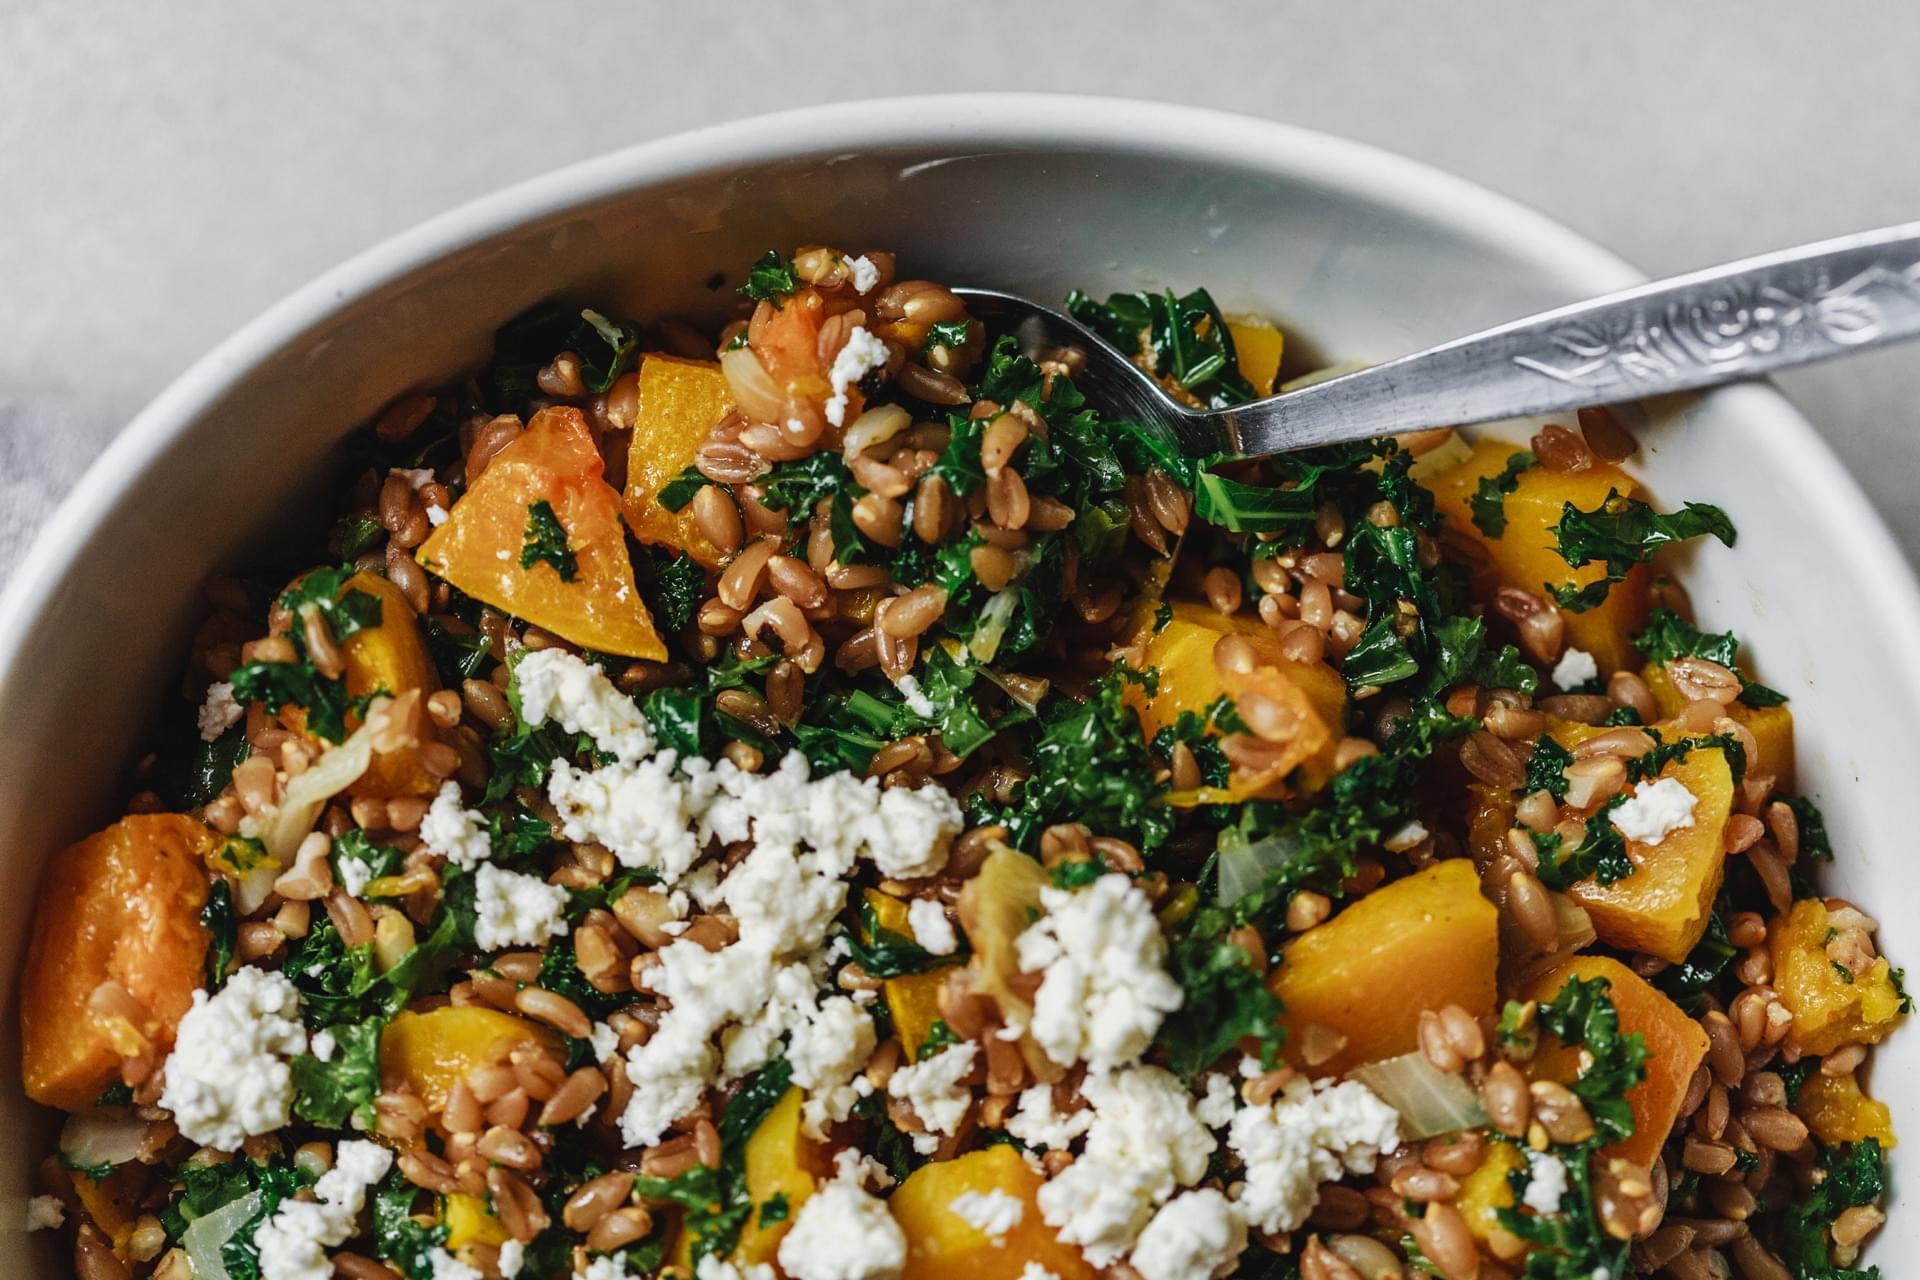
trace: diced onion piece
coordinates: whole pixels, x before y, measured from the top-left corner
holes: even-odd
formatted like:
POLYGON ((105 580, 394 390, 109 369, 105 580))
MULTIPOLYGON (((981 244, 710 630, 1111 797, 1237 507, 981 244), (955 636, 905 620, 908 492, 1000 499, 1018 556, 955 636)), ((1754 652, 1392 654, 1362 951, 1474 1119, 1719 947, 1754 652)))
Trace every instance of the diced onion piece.
POLYGON ((1288 833, 1265 837, 1250 844, 1237 844, 1221 849, 1217 862, 1216 905, 1226 906, 1234 904, 1249 893, 1264 887, 1271 873, 1285 865, 1298 847, 1298 841, 1288 833))
POLYGON ((129 1116, 125 1117, 72 1114, 66 1120, 60 1135, 59 1149, 71 1164, 90 1168, 102 1165, 119 1165, 137 1160, 143 1151, 149 1128, 148 1122, 129 1116))
POLYGON ((982 663, 991 662, 995 656, 1018 604, 1018 590, 1008 587, 992 596, 982 610, 979 623, 968 643, 968 650, 975 660, 982 663))
POLYGON ((864 411, 846 430, 843 445, 843 457, 852 459, 867 449, 892 438, 911 424, 911 415, 899 405, 882 405, 864 411))
POLYGON ((181 1237, 181 1244, 187 1254, 195 1280, 232 1280, 222 1257, 222 1247, 258 1211, 262 1197, 260 1192, 254 1190, 188 1224, 181 1237))
POLYGON ((745 347, 724 351, 720 357, 723 374, 737 406, 744 417, 751 421, 765 423, 778 423, 785 404, 785 397, 757 356, 745 347))
POLYGON ((1349 1072, 1349 1078, 1359 1081, 1400 1113, 1403 1137, 1413 1141, 1486 1125, 1486 1115, 1474 1090, 1460 1075, 1440 1072, 1422 1052, 1417 1051, 1361 1067, 1349 1072))
POLYGON ((364 723, 342 743, 327 750, 308 769, 289 780, 277 807, 242 822, 241 833, 259 839, 267 856, 240 877, 235 894, 235 907, 242 915, 252 912, 264 903, 305 837, 312 831, 328 801, 358 780, 368 769, 373 755, 373 717, 370 713, 369 723, 364 723))

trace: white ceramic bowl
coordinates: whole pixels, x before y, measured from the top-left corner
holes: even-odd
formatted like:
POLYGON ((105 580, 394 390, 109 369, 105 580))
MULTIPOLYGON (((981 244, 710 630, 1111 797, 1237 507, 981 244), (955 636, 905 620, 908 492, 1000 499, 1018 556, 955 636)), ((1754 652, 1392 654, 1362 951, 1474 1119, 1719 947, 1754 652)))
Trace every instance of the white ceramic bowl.
MULTIPOLYGON (((723 300, 707 283, 775 246, 807 241, 896 249, 909 272, 1057 298, 1066 290, 1208 285, 1226 311, 1263 311, 1334 359, 1374 360, 1639 279, 1625 263, 1548 219, 1466 182, 1379 151, 1283 125, 1187 108, 1086 98, 991 95, 841 105, 734 123, 653 143, 554 173, 440 217, 341 266, 261 316, 188 371, 135 420, 86 475, 19 569, 0 607, 0 1125, 0 1198, 8 1202, 0 1270, 56 1265, 22 1239, 19 1207, 47 1123, 19 1091, 15 982, 40 867, 64 843, 104 824, 143 728, 180 670, 199 585, 211 570, 256 558, 265 543, 317 546, 317 508, 335 444, 399 391, 438 384, 482 358, 495 325, 541 297, 564 291, 634 316, 715 313, 723 300)), ((1703 622, 1743 635, 1765 680, 1794 696, 1803 787, 1824 802, 1841 858, 1828 883, 1882 918, 1891 955, 1920 961, 1920 927, 1897 905, 1920 886, 1906 855, 1920 679, 1908 654, 1920 633, 1920 600, 1906 563, 1858 489, 1808 425, 1772 390, 1748 385, 1665 410, 1645 438, 1642 473, 1658 496, 1720 503, 1741 529, 1738 550, 1696 549, 1684 571, 1703 622)), ((1920 1133, 1920 1110, 1897 1083, 1920 1064, 1920 1036, 1906 1034, 1882 1051, 1877 1076, 1904 1133, 1920 1133)), ((1920 1263, 1920 1243, 1897 1211, 1876 1258, 1898 1276, 1920 1263)))

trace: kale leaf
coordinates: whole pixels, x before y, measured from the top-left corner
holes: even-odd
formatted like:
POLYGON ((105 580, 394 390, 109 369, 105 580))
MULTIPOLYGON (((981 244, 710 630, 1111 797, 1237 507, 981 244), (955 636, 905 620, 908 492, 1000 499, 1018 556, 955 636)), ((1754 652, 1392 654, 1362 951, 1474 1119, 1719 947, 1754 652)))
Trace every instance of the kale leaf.
POLYGON ((1738 663, 1738 641, 1732 632, 1704 633, 1691 623, 1663 606, 1651 610, 1646 628, 1634 637, 1632 643, 1648 662, 1664 664, 1680 657, 1698 657, 1724 666, 1740 677, 1742 685, 1741 701, 1752 707, 1761 708, 1780 705, 1788 701, 1784 694, 1745 677, 1738 663))
POLYGON ((1570 784, 1564 773, 1565 768, 1573 762, 1572 754, 1556 740, 1543 733, 1536 741, 1527 763, 1524 786, 1528 795, 1545 789, 1555 800, 1563 800, 1567 794, 1570 784))
POLYGON ((1511 455, 1500 472, 1482 477, 1469 501, 1472 522, 1487 538, 1498 539, 1503 536, 1507 523, 1503 500, 1517 488, 1521 475, 1536 463, 1533 453, 1520 451, 1511 455))
POLYGON ((1613 583, 1623 580, 1632 567, 1646 562, 1664 545, 1711 534, 1730 548, 1737 538, 1734 526, 1721 508, 1705 503, 1686 503, 1680 511, 1660 514, 1645 502, 1610 491, 1599 507, 1590 512, 1581 512, 1570 502, 1564 505, 1560 521, 1552 528, 1558 552, 1570 567, 1578 568, 1598 561, 1606 566, 1606 576, 1584 587, 1548 585, 1560 607, 1578 612, 1596 607, 1605 601, 1613 583))
POLYGON ((372 1100, 380 1085, 379 1040, 385 1020, 377 1019, 359 1023, 346 1023, 329 1028, 336 1046, 326 1062, 311 1053, 299 1055, 290 1064, 296 1095, 293 1110, 299 1117, 324 1128, 338 1129, 345 1127, 350 1116, 358 1114, 366 1125, 373 1123, 372 1100))
POLYGON ((528 516, 519 563, 524 570, 543 562, 550 564, 563 583, 575 581, 578 570, 577 558, 570 546, 567 534, 550 502, 542 498, 528 505, 528 516))
POLYGON ((784 258, 775 250, 770 249, 750 267, 745 283, 736 290, 739 294, 755 302, 768 301, 777 306, 801 288, 793 260, 784 258))
POLYGON ((206 986, 209 991, 219 990, 232 968, 237 942, 237 927, 229 883, 225 878, 217 876, 212 880, 207 901, 200 912, 200 921, 209 931, 211 940, 206 958, 206 986))
POLYGON ((1046 827, 1065 821, 1084 822, 1094 830, 1132 841, 1143 855, 1151 855, 1172 831, 1172 818, 1164 802, 1165 790, 1135 711, 1124 698, 1127 684, 1141 684, 1151 692, 1154 679, 1119 665, 1094 682, 1083 704, 1057 694, 1042 708, 1039 732, 1027 755, 1031 772, 1019 787, 1014 802, 998 816, 1010 830, 1010 844, 1027 848, 1046 827))
POLYGON ((1782 1260, 1791 1268, 1797 1280, 1879 1280, 1879 1268, 1858 1269, 1834 1265, 1828 1231, 1834 1218, 1848 1208, 1877 1203, 1886 1192, 1883 1149, 1877 1139, 1869 1138, 1859 1142, 1832 1147, 1821 1153, 1820 1167, 1825 1177, 1788 1206, 1782 1228, 1782 1260))
POLYGON ((1234 341, 1226 321, 1206 289, 1197 289, 1180 297, 1169 290, 1159 293, 1116 293, 1100 304, 1076 289, 1066 297, 1068 311, 1115 347, 1210 408, 1225 408, 1255 400, 1259 394, 1240 372, 1234 341))

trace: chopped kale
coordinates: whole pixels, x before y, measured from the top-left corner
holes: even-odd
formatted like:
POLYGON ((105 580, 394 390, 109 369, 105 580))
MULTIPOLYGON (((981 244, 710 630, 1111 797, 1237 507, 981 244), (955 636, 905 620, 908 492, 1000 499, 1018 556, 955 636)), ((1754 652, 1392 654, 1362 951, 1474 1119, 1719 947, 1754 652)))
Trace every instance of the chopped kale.
POLYGON ((737 293, 755 302, 767 301, 777 306, 801 288, 793 260, 782 257, 777 251, 770 249, 749 270, 745 283, 738 288, 737 293))
POLYGON ((1879 1141, 1871 1138, 1830 1148, 1821 1153, 1820 1168, 1825 1177, 1785 1208, 1781 1256, 1797 1280, 1879 1280, 1879 1268, 1860 1269, 1834 1265, 1829 1230, 1834 1219, 1848 1208, 1876 1204, 1886 1193, 1884 1157, 1879 1141))
POLYGON ((1168 969, 1184 992, 1183 1004, 1164 1021, 1157 1040, 1167 1049, 1169 1068, 1189 1080, 1228 1052, 1245 1037, 1257 1041, 1262 1061, 1274 1061, 1285 1035, 1280 1023, 1281 1003, 1266 985, 1265 974, 1253 966, 1247 951, 1218 933, 1193 931, 1178 939, 1169 950, 1168 969))
POLYGON ((1596 562, 1605 564, 1606 576, 1584 587, 1549 586, 1560 607, 1579 612, 1604 603, 1613 583, 1623 580, 1632 567, 1648 562, 1656 550, 1665 545, 1711 534, 1731 548, 1737 533, 1723 510, 1710 504, 1688 503, 1674 513, 1659 513, 1646 503, 1612 491, 1595 511, 1581 512, 1571 502, 1564 505, 1561 519, 1553 528, 1558 552, 1568 565, 1577 568, 1596 562))
POLYGON ((574 582, 578 571, 577 558, 569 543, 567 534, 550 502, 542 499, 528 505, 528 518, 519 563, 522 568, 529 569, 542 562, 551 566, 563 582, 574 582))
POLYGON ((1503 536, 1507 523, 1503 500, 1517 488, 1521 475, 1536 463, 1534 455, 1526 451, 1520 451, 1511 455, 1501 471, 1481 478, 1469 502, 1472 522, 1487 538, 1498 539, 1503 536))
POLYGON ((1030 774, 1020 785, 1015 802, 999 818, 1009 826, 1011 843, 1026 848, 1046 827, 1065 821, 1084 822, 1097 831, 1132 841, 1143 855, 1151 856, 1171 831, 1172 819, 1164 803, 1164 788, 1138 719, 1123 693, 1128 683, 1144 683, 1151 691, 1153 678, 1118 666, 1094 683, 1084 704, 1055 694, 1041 711, 1042 722, 1028 755, 1030 774))
POLYGON ((490 652, 491 642, 486 635, 476 630, 455 631, 440 618, 430 616, 419 621, 428 651, 444 683, 456 689, 463 680, 477 676, 484 667, 490 652))
POLYGON ((1651 663, 1666 663, 1680 657, 1699 657, 1726 667, 1740 677, 1742 685, 1741 701, 1751 707, 1762 708, 1780 705, 1788 701, 1785 695, 1745 677, 1738 663, 1738 641, 1732 632, 1706 633, 1668 609, 1657 607, 1652 610, 1646 628, 1633 638, 1633 645, 1651 663))
POLYGON ((224 983, 232 968, 237 942, 237 926, 228 880, 217 876, 212 879, 207 901, 200 912, 200 920, 211 936, 206 962, 206 986, 209 991, 218 990, 224 983))
POLYGON ((1685 1010, 1695 1011, 1704 995, 1725 971, 1738 952, 1729 939, 1721 913, 1716 909, 1710 915, 1707 930, 1682 964, 1668 967, 1656 976, 1655 984, 1685 1010))
POLYGON ((1536 741, 1527 763, 1524 787, 1528 795, 1545 789, 1555 800, 1564 800, 1571 785, 1563 772, 1573 761, 1571 753, 1556 740, 1543 733, 1536 741))
POLYGON ((690 503, 700 490, 712 482, 694 466, 688 466, 662 488, 656 496, 656 501, 667 511, 678 513, 690 503))
POLYGON ((918 1048, 915 1056, 917 1061, 924 1061, 936 1056, 945 1048, 964 1042, 945 1020, 937 1018, 930 1024, 926 1037, 918 1048))
POLYGON ((967 953, 964 948, 950 955, 935 955, 908 936, 880 925, 872 901, 862 894, 857 910, 861 931, 845 936, 850 956, 868 976, 885 979, 926 972, 966 961, 967 953))
POLYGON ((1831 862, 1835 856, 1822 811, 1812 799, 1803 796, 1783 797, 1785 803, 1795 816, 1798 829, 1799 848, 1802 855, 1816 861, 1831 862))
POLYGON ((482 380, 481 393, 488 410, 525 414, 533 400, 546 398, 537 381, 540 371, 563 351, 572 352, 579 360, 579 375, 586 392, 605 393, 637 360, 640 335, 639 327, 611 320, 593 311, 550 302, 538 305, 505 324, 495 335, 495 360, 482 380))
POLYGON ((380 1086, 379 1041, 384 1020, 340 1024, 328 1029, 334 1040, 334 1050, 326 1061, 308 1052, 293 1059, 291 1069, 295 1090, 294 1113, 306 1121, 327 1128, 344 1128, 351 1116, 358 1115, 363 1123, 370 1126, 373 1120, 372 1101, 380 1086))
POLYGON ((1070 313, 1120 350, 1210 408, 1224 408, 1253 401, 1259 394, 1240 372, 1235 344, 1226 322, 1205 288, 1178 297, 1173 293, 1115 293, 1102 304, 1075 290, 1065 300, 1070 313))

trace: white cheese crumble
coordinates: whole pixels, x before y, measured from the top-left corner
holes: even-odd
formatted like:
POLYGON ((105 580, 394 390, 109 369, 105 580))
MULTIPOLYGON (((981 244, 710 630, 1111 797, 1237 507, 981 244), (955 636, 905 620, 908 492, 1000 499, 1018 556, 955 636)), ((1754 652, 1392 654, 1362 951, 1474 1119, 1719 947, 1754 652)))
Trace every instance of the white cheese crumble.
POLYGON ((599 1022, 594 1024, 589 1037, 589 1041, 594 1051, 596 1063, 604 1064, 611 1060, 619 1051, 619 1033, 606 1022, 599 1022))
POLYGON ((287 1125, 294 1092, 288 1060, 307 1050, 307 1037, 299 1016, 299 996, 291 982, 281 973, 250 966, 238 969, 218 993, 210 996, 204 989, 194 992, 192 1006, 179 1023, 175 1046, 164 1067, 165 1086, 159 1104, 171 1112, 181 1132, 196 1143, 232 1153, 248 1137, 272 1132, 287 1125))
MULTIPOLYGON (((956 1133, 972 1101, 972 1088, 964 1082, 973 1069, 978 1047, 972 1043, 966 1042, 948 1046, 930 1058, 898 1068, 888 1081, 887 1090, 890 1096, 907 1101, 930 1133, 914 1135, 915 1139, 956 1133)), ((926 1144, 930 1150, 937 1141, 926 1144)))
POLYGON ((509 1238, 498 1246, 496 1266, 504 1280, 515 1280, 523 1269, 525 1258, 525 1245, 515 1239, 509 1238))
POLYGON ((1289 1232, 1305 1222, 1316 1201, 1319 1186, 1350 1173, 1371 1173, 1380 1155, 1394 1151, 1400 1144, 1398 1112, 1356 1081, 1314 1084, 1295 1078, 1268 1105, 1246 1107, 1235 1115, 1229 1128, 1229 1145, 1245 1165, 1245 1182, 1236 1198, 1250 1225, 1270 1233, 1289 1232))
POLYGON ((333 866, 340 883, 349 895, 356 898, 361 897, 373 878, 373 867, 360 857, 350 852, 341 852, 336 849, 333 855, 333 866))
POLYGON ((1382 847, 1392 853, 1404 853, 1414 848, 1427 839, 1430 833, 1428 828, 1421 822, 1416 819, 1405 823, 1382 841, 1382 847))
POLYGON ((954 954, 958 946, 957 934, 944 909, 939 902, 931 899, 912 899, 908 906, 908 920, 915 942, 932 955, 943 956, 954 954))
POLYGON ((393 1162, 392 1153, 374 1142, 350 1139, 337 1145, 333 1167, 320 1176, 313 1189, 313 1201, 285 1200, 254 1234, 262 1280, 328 1280, 334 1273, 324 1250, 341 1245, 353 1235, 369 1189, 385 1175, 393 1162))
POLYGON ((427 1256, 432 1280, 486 1280, 480 1271, 455 1257, 443 1247, 435 1246, 427 1256))
POLYGON ((601 750, 626 763, 637 760, 655 750, 655 737, 635 701, 617 688, 599 667, 558 648, 527 652, 513 667, 513 681, 518 701, 518 714, 529 726, 555 720, 567 733, 587 733, 601 750))
POLYGON ((602 1255, 591 1258, 583 1270, 577 1270, 573 1273, 576 1280, 642 1280, 628 1268, 624 1258, 618 1255, 602 1255))
POLYGON ((675 771, 675 754, 667 751, 654 758, 581 771, 565 760, 553 761, 547 793, 562 820, 562 836, 576 843, 595 842, 607 848, 624 868, 656 870, 669 884, 679 880, 698 857, 703 847, 694 830, 699 818, 696 796, 687 779, 675 771))
POLYGON ((855 326, 837 355, 829 372, 832 395, 824 406, 825 417, 831 425, 843 427, 849 405, 849 390, 869 372, 885 366, 890 358, 886 344, 862 326, 855 326))
POLYGON ((1093 1266, 1104 1268, 1128 1252, 1158 1206, 1180 1188, 1201 1180, 1217 1144, 1213 1136, 1193 1115, 1193 1100, 1175 1076, 1160 1067, 1141 1066, 1109 1074, 1090 1074, 1080 1089, 1095 1111, 1082 1156, 1041 1187, 1036 1195, 1043 1217, 1063 1241, 1079 1245, 1093 1266))
POLYGON ((1543 1215, 1560 1213, 1562 1199, 1568 1188, 1568 1174, 1564 1161, 1552 1154, 1528 1151, 1530 1178, 1522 1200, 1523 1205, 1543 1215))
POLYGON ((314 1058, 323 1063, 331 1062, 337 1047, 337 1041, 332 1029, 322 1029, 312 1035, 308 1052, 314 1058))
POLYGON ((849 1180, 835 1179, 803 1202, 776 1253, 780 1268, 794 1280, 896 1280, 901 1274, 907 1258, 907 1237, 882 1201, 849 1180))
POLYGON ((1691 827, 1698 798, 1676 778, 1664 777, 1656 780, 1641 781, 1627 799, 1611 811, 1610 817, 1614 826, 1631 841, 1656 846, 1674 831, 1691 827))
POLYGON ((1020 1222, 1024 1213, 1024 1201, 996 1188, 984 1192, 968 1191, 954 1198, 947 1208, 975 1229, 1000 1243, 1020 1222))
POLYGON ((1136 1060, 1150 1044, 1166 1014, 1182 1004, 1182 990, 1165 970, 1166 944, 1149 899, 1123 874, 1108 874, 1075 892, 1046 887, 1040 891, 1046 914, 1017 938, 1016 948, 1022 972, 1045 971, 1034 1000, 1031 1033, 1050 1058, 1064 1067, 1085 1060, 1094 1071, 1108 1070, 1136 1060))
POLYGON ((444 857, 451 863, 469 870, 490 858, 491 850, 487 823, 484 815, 464 807, 459 783, 449 780, 443 784, 420 823, 417 833, 429 851, 444 857))
POLYGON ((244 717, 245 707, 235 700, 233 685, 228 681, 219 681, 209 685, 204 701, 197 714, 197 725, 202 741, 212 743, 244 717))
POLYGON ((1143 1280, 1204 1280, 1242 1254, 1247 1244, 1247 1224, 1222 1192, 1208 1188, 1181 1193, 1160 1208, 1142 1232, 1128 1260, 1143 1280))
POLYGON ((436 504, 427 504, 425 508, 425 513, 431 527, 438 527, 446 522, 450 514, 448 510, 436 504))
POLYGON ((868 257, 862 255, 844 258, 844 262, 851 274, 851 282, 856 292, 863 295, 871 291, 879 282, 879 269, 868 257))
POLYGON ((27 1227, 28 1231, 57 1229, 65 1222, 65 1207, 57 1197, 50 1195, 34 1195, 27 1201, 27 1227))
POLYGON ((1231 1121, 1238 1108, 1240 1100, 1238 1090, 1231 1079, 1224 1074, 1214 1073, 1205 1077, 1205 1094, 1195 1107, 1196 1117, 1210 1129, 1225 1128, 1231 1121))
POLYGON ((702 1257, 696 1267, 696 1280, 775 1280, 776 1273, 772 1265, 760 1263, 737 1264, 714 1254, 709 1254, 702 1257))
POLYGON ((792 1082, 806 1091, 802 1111, 802 1129, 809 1137, 824 1138, 826 1126, 846 1120, 862 1094, 855 1080, 876 1048, 877 1036, 872 1017, 848 996, 834 995, 805 1011, 801 1020, 791 1030, 787 1056, 792 1068, 792 1082))
POLYGON ((1062 1150, 1087 1132, 1094 1120, 1094 1111, 1087 1107, 1067 1114, 1055 1110, 1052 1086, 1044 1083, 1031 1086, 1020 1095, 1017 1109, 1006 1120, 1006 1131, 1028 1146, 1051 1150, 1062 1150))
POLYGON ((1598 678, 1599 672, 1596 660, 1591 653, 1577 648, 1569 647, 1564 652, 1553 669, 1551 677, 1556 686, 1563 690, 1572 690, 1598 678))
POLYGON ((567 890, 532 875, 504 870, 488 862, 478 869, 475 891, 476 918, 473 938, 481 949, 492 950, 515 946, 537 946, 554 937, 564 936, 568 930, 565 913, 569 898, 567 890))
POLYGON ((1038 1262, 1028 1261, 1024 1268, 1018 1280, 1062 1280, 1059 1276, 1038 1262))
POLYGON ((908 709, 921 718, 932 720, 938 713, 938 709, 924 692, 917 679, 910 674, 900 676, 894 685, 901 694, 908 709))

